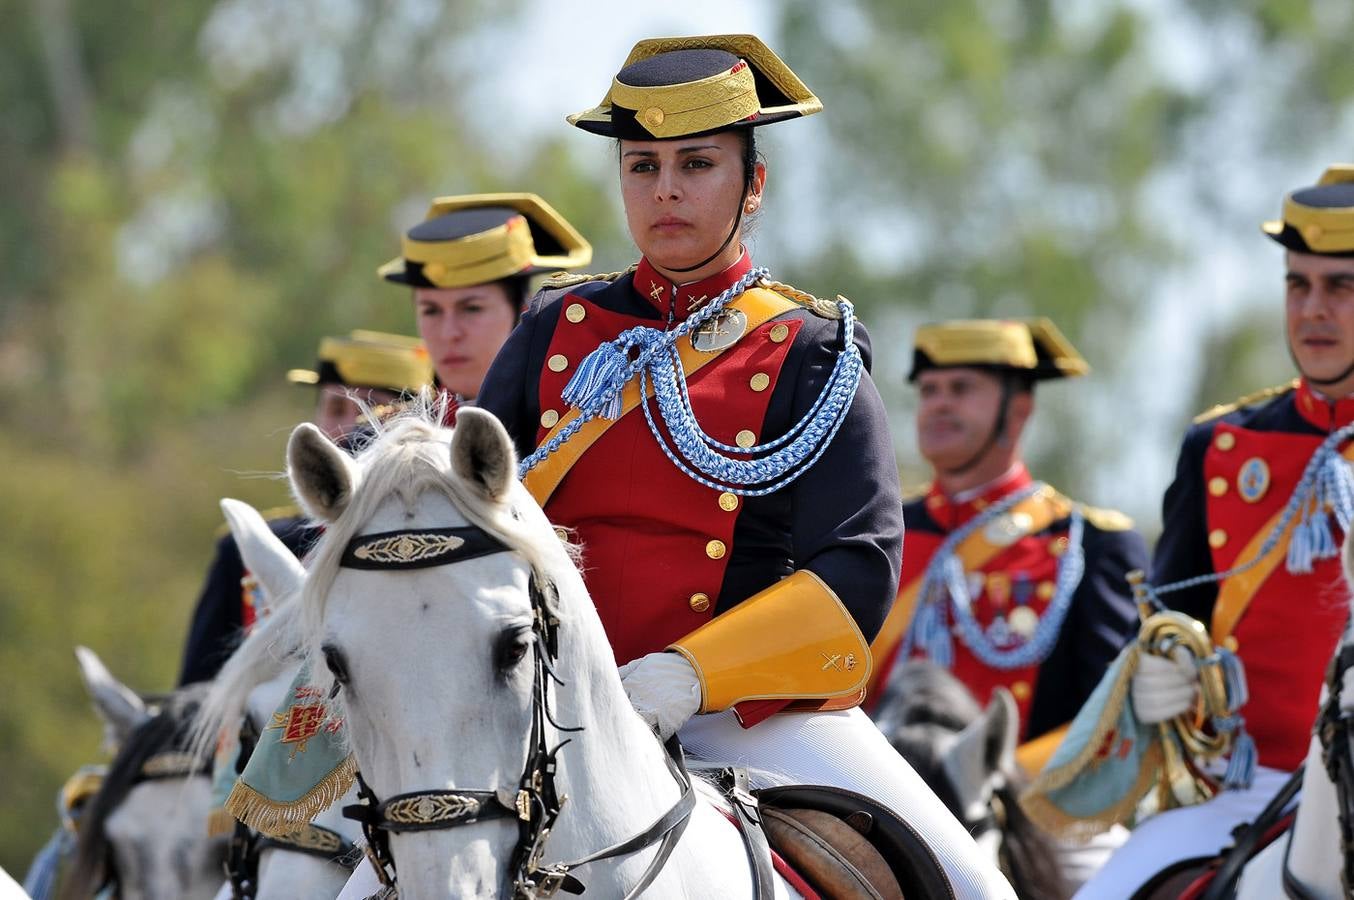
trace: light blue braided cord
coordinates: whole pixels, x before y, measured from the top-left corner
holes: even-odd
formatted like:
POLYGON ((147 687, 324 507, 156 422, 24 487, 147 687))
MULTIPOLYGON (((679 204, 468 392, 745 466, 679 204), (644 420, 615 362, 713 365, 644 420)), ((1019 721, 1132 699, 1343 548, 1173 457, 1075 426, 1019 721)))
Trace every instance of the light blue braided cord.
POLYGON ((1043 483, 1034 483, 989 506, 978 515, 948 535, 933 555, 927 567, 919 592, 919 609, 904 637, 899 654, 901 660, 911 656, 914 647, 920 646, 929 658, 948 669, 953 653, 944 613, 949 604, 944 588, 947 582, 943 568, 958 546, 972 534, 1044 487, 1043 483), (922 615, 929 608, 934 608, 934 614, 922 615))
POLYGON ((672 438, 670 445, 653 417, 649 404, 644 403, 645 419, 659 447, 680 471, 705 486, 743 496, 762 496, 783 488, 812 467, 826 450, 842 426, 859 384, 863 363, 854 341, 854 317, 850 302, 841 299, 843 350, 839 353, 833 370, 808 412, 781 437, 766 443, 744 448, 715 441, 701 429, 696 419, 677 360, 641 373, 641 389, 647 397, 647 379, 652 371, 654 394, 663 422, 672 438), (722 451, 748 455, 768 454, 753 459, 729 458, 722 451))
POLYGON ((1304 517, 1295 527, 1286 562, 1289 571, 1302 574, 1311 572, 1314 560, 1331 557, 1337 552, 1326 521, 1325 508, 1328 503, 1345 532, 1354 518, 1354 478, 1346 462, 1337 450, 1338 446, 1354 436, 1354 423, 1331 433, 1314 452, 1279 519, 1252 560, 1222 572, 1203 574, 1161 586, 1145 585, 1146 596, 1157 609, 1166 609, 1160 595, 1218 582, 1243 573, 1259 564, 1277 545, 1295 516, 1304 511, 1304 517))
POLYGON ((571 438, 588 422, 600 415, 614 420, 620 413, 622 392, 631 379, 651 365, 661 354, 674 348, 677 341, 721 311, 725 305, 755 283, 766 278, 769 273, 763 266, 753 269, 704 307, 669 331, 643 326, 628 329, 612 341, 600 346, 583 359, 561 395, 564 401, 578 408, 580 415, 557 434, 520 462, 517 476, 522 477, 571 438), (637 356, 630 361, 630 353, 637 349, 637 356))
POLYGON ((1070 519, 1067 551, 1058 562, 1054 594, 1040 618, 1034 634, 1022 645, 1006 650, 995 647, 973 616, 969 597, 962 567, 957 557, 951 556, 946 569, 946 578, 952 600, 952 606, 961 641, 987 666, 1006 670, 1024 668, 1042 663, 1053 649, 1070 608, 1073 597, 1083 577, 1085 566, 1083 541, 1084 523, 1082 513, 1074 505, 1070 519))
POLYGON ((782 435, 768 442, 746 448, 717 441, 701 428, 693 408, 676 341, 717 314, 734 297, 765 276, 765 269, 756 269, 672 331, 642 327, 630 329, 584 358, 561 397, 578 408, 580 415, 524 460, 519 468, 520 477, 575 435, 585 422, 599 415, 614 418, 620 411, 620 393, 631 378, 637 377, 645 420, 662 452, 680 471, 704 486, 742 496, 762 496, 784 488, 817 463, 846 420, 863 372, 863 360, 854 340, 855 319, 853 305, 840 298, 842 349, 827 380, 807 412, 782 435), (651 386, 666 433, 659 427, 647 398, 651 386), (628 356, 638 348, 634 361, 628 356))

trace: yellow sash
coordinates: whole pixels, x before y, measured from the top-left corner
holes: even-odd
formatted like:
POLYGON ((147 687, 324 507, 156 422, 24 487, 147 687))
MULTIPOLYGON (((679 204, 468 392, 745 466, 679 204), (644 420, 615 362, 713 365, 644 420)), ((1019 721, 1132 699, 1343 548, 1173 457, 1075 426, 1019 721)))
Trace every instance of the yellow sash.
MULTIPOLYGON (((1286 555, 1292 529, 1297 520, 1296 515, 1279 541, 1258 563, 1247 570, 1225 579, 1220 586, 1211 621, 1211 637, 1216 642, 1221 642, 1233 632, 1256 594, 1286 555)), ((1239 561, 1254 559, 1258 554, 1266 538, 1276 526, 1282 514, 1280 510, 1256 532, 1235 559, 1239 561)), ((1342 452, 1345 459, 1354 462, 1354 443, 1342 452)))
MULTIPOLYGON (((599 416, 584 424, 573 437, 526 474, 522 482, 540 505, 544 506, 570 470, 585 453, 608 429, 640 405, 638 379, 633 379, 622 390, 622 413, 614 420, 599 416)), ((753 287, 744 292, 725 307, 743 312, 747 319, 745 334, 777 316, 796 308, 797 304, 768 289, 753 287)), ((677 345, 683 373, 687 377, 714 360, 729 348, 713 351, 697 351, 686 337, 678 341, 677 345)), ((559 420, 546 436, 544 443, 559 433, 580 415, 576 407, 559 420)), ((651 384, 645 398, 654 395, 651 384)))
MULTIPOLYGON (((900 590, 896 600, 871 647, 872 655, 877 658, 892 651, 902 639, 912 619, 925 572, 924 566, 917 576, 900 590)), ((1070 509, 1065 502, 1057 502, 1058 495, 1049 489, 1044 489, 1019 503, 1004 515, 1008 517, 1021 514, 1029 517, 1030 523, 1026 533, 1035 534, 1045 530, 1055 522, 1069 514, 1070 509)), ((978 571, 997 555, 1008 547, 1010 543, 993 543, 987 539, 984 529, 978 529, 961 542, 954 552, 961 562, 966 573, 978 571)))

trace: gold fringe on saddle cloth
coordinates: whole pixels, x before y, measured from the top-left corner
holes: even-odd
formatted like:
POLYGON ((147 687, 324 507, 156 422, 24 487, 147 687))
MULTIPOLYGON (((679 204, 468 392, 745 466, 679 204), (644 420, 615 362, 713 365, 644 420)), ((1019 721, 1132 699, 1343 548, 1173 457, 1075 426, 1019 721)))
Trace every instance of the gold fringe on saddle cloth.
POLYGON ((315 817, 338 801, 353 785, 356 769, 355 761, 351 755, 346 757, 304 794, 295 800, 283 801, 271 798, 246 784, 244 780, 237 781, 226 802, 226 808, 232 816, 255 830, 272 837, 282 837, 310 823, 315 817))
POLYGON ((213 809, 208 815, 207 828, 208 837, 216 837, 228 835, 232 833, 236 824, 236 820, 229 810, 223 807, 213 809))
POLYGON ((1154 728, 1138 723, 1129 700, 1129 689, 1141 649, 1134 643, 1123 649, 1074 720, 1050 762, 1020 798, 1021 807, 1040 827, 1064 839, 1084 840, 1133 819, 1144 799, 1162 776, 1165 750, 1154 728))

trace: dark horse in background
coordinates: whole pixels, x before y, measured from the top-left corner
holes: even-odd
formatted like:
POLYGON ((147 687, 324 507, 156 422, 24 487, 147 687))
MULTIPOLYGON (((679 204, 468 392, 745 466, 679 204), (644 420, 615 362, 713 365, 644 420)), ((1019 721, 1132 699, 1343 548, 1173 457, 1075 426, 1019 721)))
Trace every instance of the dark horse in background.
POLYGON ((191 727, 204 687, 194 685, 148 703, 112 677, 92 653, 84 650, 80 659, 83 677, 117 751, 100 788, 82 812, 73 868, 60 889, 63 900, 86 900, 109 888, 118 900, 148 900, 152 898, 211 899, 222 884, 226 839, 208 836, 207 821, 211 806, 210 759, 191 751, 191 727))
POLYGON ((942 667, 928 661, 914 660, 902 664, 891 674, 874 715, 877 726, 973 836, 981 849, 992 854, 1019 896, 1047 900, 1070 897, 1071 892, 1060 871, 1054 843, 1024 813, 1017 801, 1028 780, 1014 759, 1019 726, 1016 704, 1008 691, 999 687, 986 709, 982 709, 964 685, 942 667))

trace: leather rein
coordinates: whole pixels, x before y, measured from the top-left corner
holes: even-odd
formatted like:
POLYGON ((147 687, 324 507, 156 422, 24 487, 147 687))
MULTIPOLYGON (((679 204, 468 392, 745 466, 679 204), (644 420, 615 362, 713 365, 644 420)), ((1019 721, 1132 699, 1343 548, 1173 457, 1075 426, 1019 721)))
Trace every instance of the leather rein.
MULTIPOLYGON (((567 798, 557 793, 557 756, 568 739, 551 746, 548 725, 560 732, 578 732, 583 729, 562 727, 553 718, 550 700, 551 684, 565 686, 554 670, 558 658, 559 620, 552 607, 557 588, 533 572, 529 592, 533 615, 531 651, 533 663, 532 716, 528 753, 516 788, 431 790, 404 793, 380 800, 358 771, 355 776, 361 803, 345 807, 342 814, 361 823, 367 842, 366 852, 383 887, 376 897, 397 897, 396 863, 388 841, 391 833, 444 830, 500 818, 517 822, 518 836, 509 865, 513 900, 554 896, 560 890, 578 895, 585 888, 572 871, 593 862, 625 856, 658 844, 658 851, 635 886, 624 896, 630 900, 652 884, 675 848, 696 804, 696 794, 675 737, 667 743, 667 769, 682 788, 678 801, 647 828, 632 837, 573 861, 547 864, 543 861, 547 841, 567 798)), ((341 566, 367 569, 408 569, 447 565, 497 552, 513 552, 509 546, 476 525, 458 528, 420 529, 355 537, 343 554, 341 566)))

